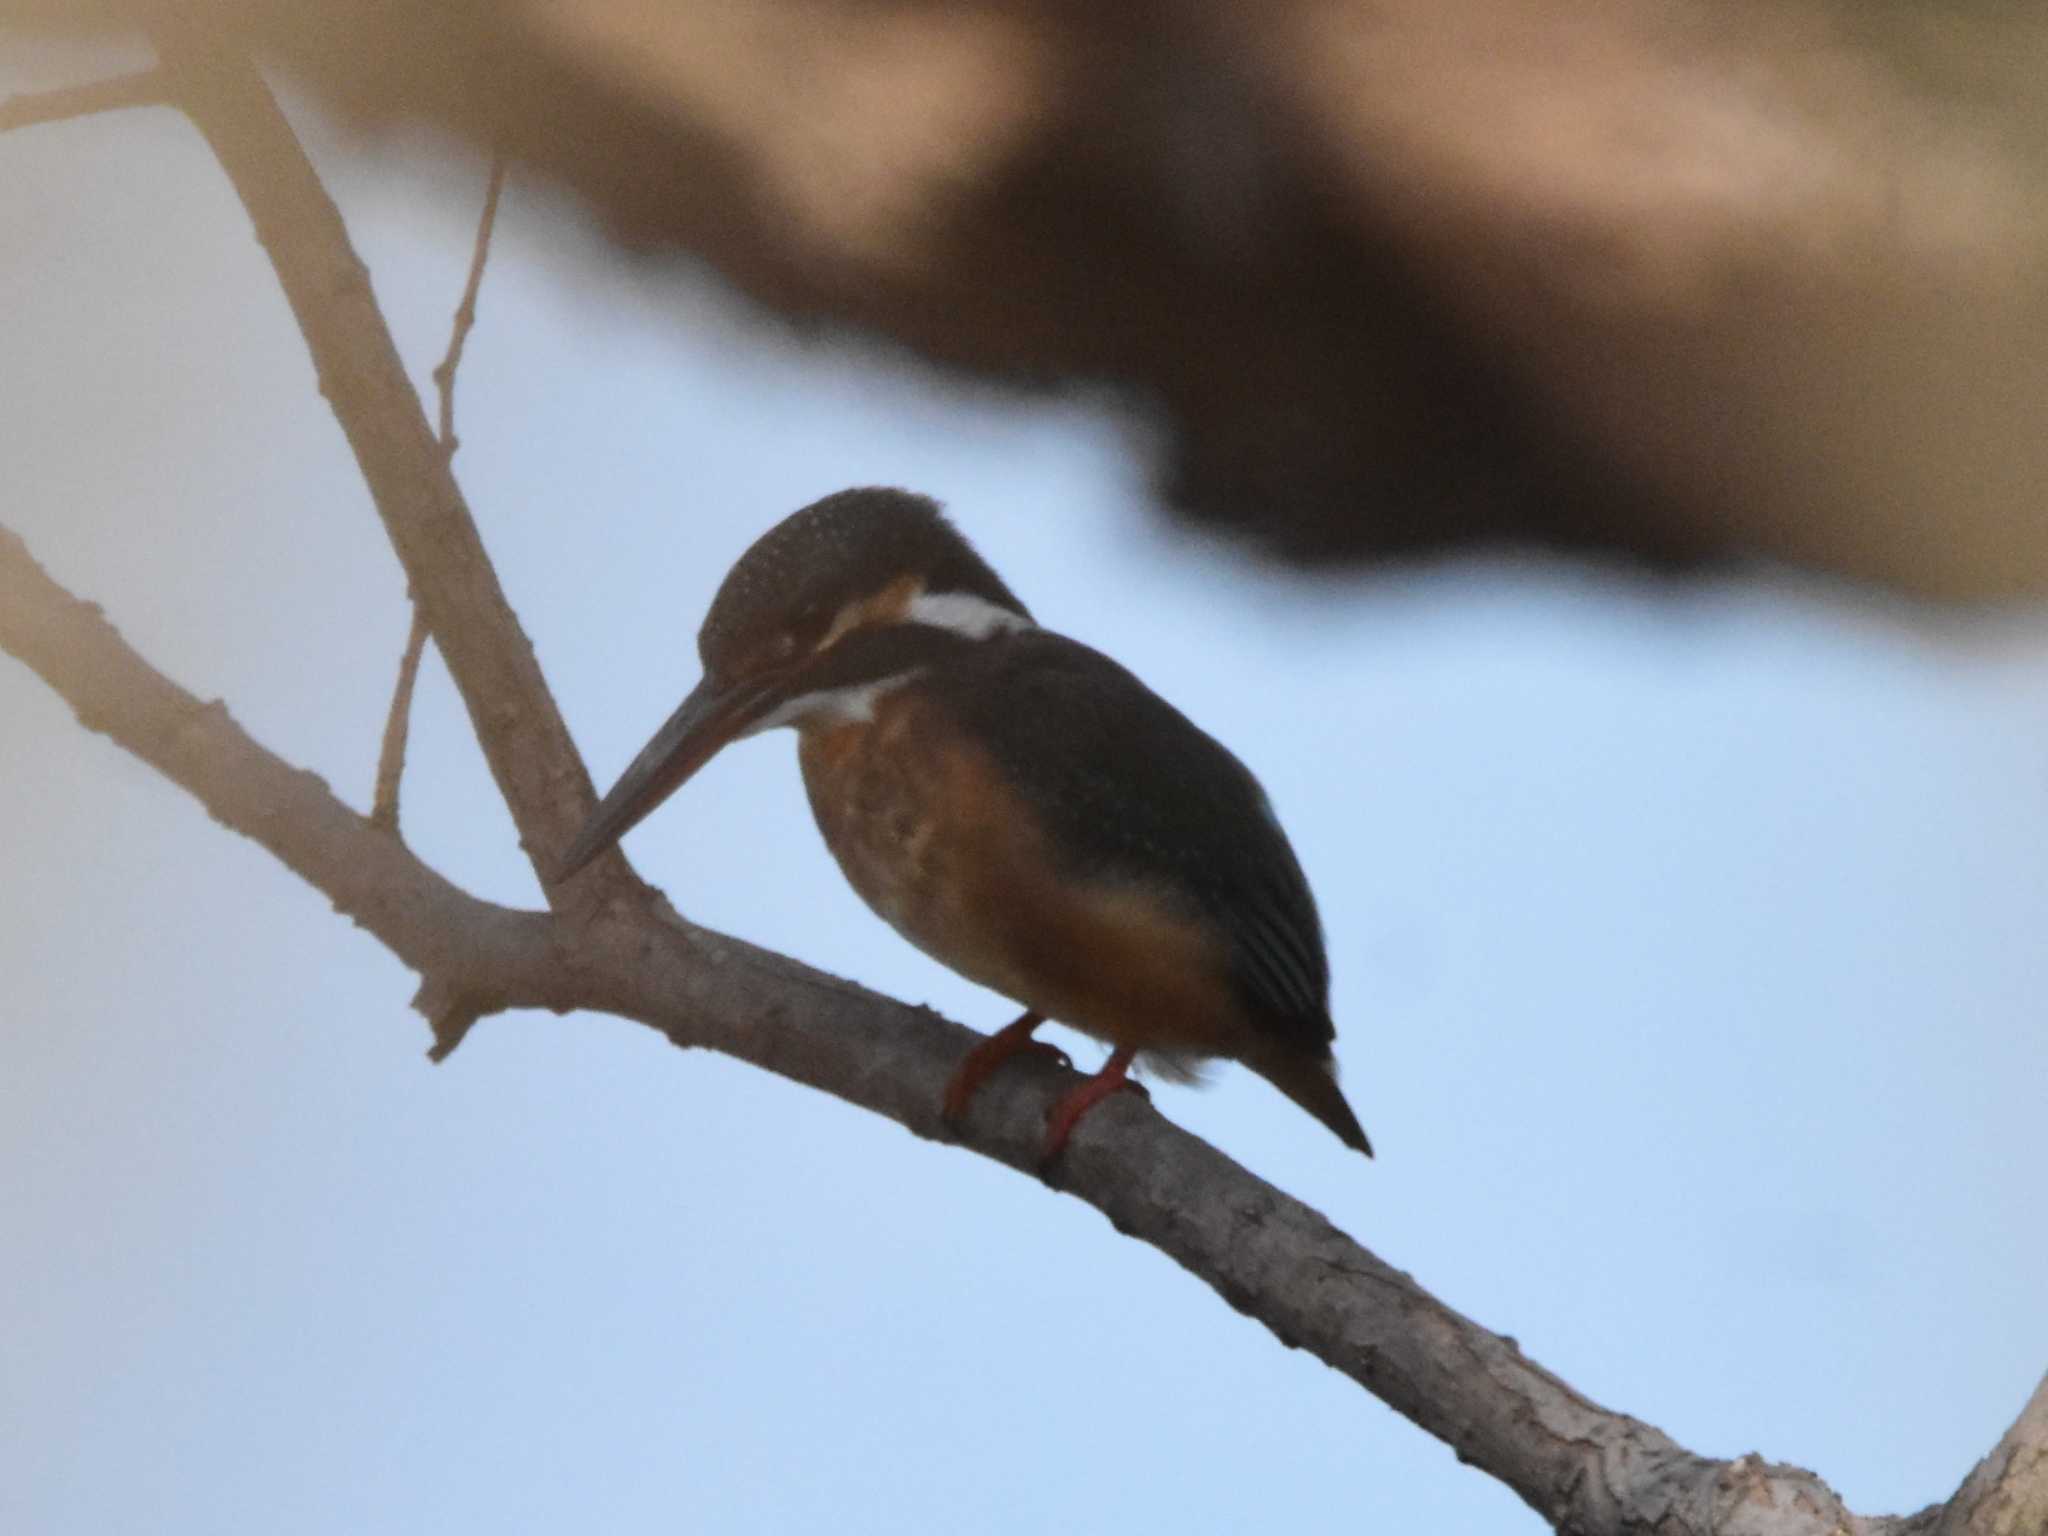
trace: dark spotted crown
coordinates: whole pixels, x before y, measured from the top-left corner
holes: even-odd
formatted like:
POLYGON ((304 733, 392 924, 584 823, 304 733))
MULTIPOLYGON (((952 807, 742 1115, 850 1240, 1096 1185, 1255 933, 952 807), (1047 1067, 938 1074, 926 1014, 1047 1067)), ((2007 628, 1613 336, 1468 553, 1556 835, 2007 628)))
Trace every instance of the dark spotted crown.
POLYGON ((740 558, 721 585, 699 633, 699 650, 707 676, 748 674, 785 658, 813 651, 849 609, 907 581, 931 596, 964 593, 1030 621, 1030 613, 929 498, 892 487, 846 489, 801 508, 761 536, 740 558))

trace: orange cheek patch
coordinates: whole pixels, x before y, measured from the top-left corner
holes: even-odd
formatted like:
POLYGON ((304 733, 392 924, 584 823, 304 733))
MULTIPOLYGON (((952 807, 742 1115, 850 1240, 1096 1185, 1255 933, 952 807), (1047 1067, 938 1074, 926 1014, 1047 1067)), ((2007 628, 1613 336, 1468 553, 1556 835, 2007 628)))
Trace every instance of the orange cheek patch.
POLYGON ((922 578, 908 574, 893 581, 876 593, 848 605, 840 611, 816 649, 822 653, 855 629, 881 626, 901 621, 907 614, 911 604, 924 589, 922 578))

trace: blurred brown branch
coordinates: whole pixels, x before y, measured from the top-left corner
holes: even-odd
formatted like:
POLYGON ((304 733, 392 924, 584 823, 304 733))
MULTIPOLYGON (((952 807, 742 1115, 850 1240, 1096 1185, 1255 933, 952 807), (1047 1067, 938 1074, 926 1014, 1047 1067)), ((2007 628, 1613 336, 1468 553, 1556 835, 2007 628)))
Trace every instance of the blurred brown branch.
MULTIPOLYGON (((1226 525, 1299 560, 1359 560, 1505 539, 1673 563, 1764 556, 1921 594, 1971 600, 2048 592, 2048 438, 2038 414, 2048 376, 2048 9, 2006 1, 1799 0, 1732 8, 1715 0, 1618 0, 1546 7, 1521 0, 1200 0, 1094 7, 1030 0, 935 6, 924 0, 599 0, 393 5, 381 0, 181 0, 180 9, 280 64, 326 109, 373 128, 424 123, 574 195, 628 248, 686 251, 777 315, 875 334, 951 367, 1034 387, 1111 386, 1157 424, 1159 489, 1181 516, 1226 525)), ((161 0, 0 0, 0 24, 59 36, 151 20, 161 0)))
POLYGON ((0 100, 0 134, 29 126, 59 122, 113 110, 163 104, 167 98, 166 80, 159 69, 148 69, 121 76, 70 87, 0 100))
MULTIPOLYGON (((198 796, 221 822, 256 839, 422 975, 420 1002, 443 1053, 474 1019, 511 1007, 596 1008, 651 1025, 679 1045, 711 1047, 826 1091, 937 1139, 943 1087, 971 1032, 681 919, 615 855, 593 876, 549 893, 561 912, 517 912, 475 900, 238 729, 218 705, 204 705, 148 667, 92 608, 54 585, 12 535, 0 535, 0 645, 29 664, 98 729, 198 796)), ((1309 1350, 1513 1489, 1557 1529, 1592 1536, 1921 1536, 2033 1536, 2048 1483, 2042 1416, 2048 1385, 1950 1506, 1899 1519, 1853 1517, 1812 1474, 1747 1457, 1726 1463, 1688 1453, 1651 1426, 1599 1407, 1360 1247, 1317 1214, 1133 1100, 1118 1100, 1079 1129, 1064 1167, 1067 1191, 1100 1209, 1118 1230, 1163 1250, 1286 1343, 1309 1350)), ((435 633, 536 871, 545 871, 592 803, 589 782, 396 354, 344 225, 269 92, 237 45, 199 29, 165 23, 156 34, 181 104, 213 145, 265 244, 420 605, 435 633)), ((965 1141, 972 1149, 1021 1171, 1035 1170, 1045 1110, 1073 1076, 1043 1065, 1018 1071, 981 1095, 965 1141)))

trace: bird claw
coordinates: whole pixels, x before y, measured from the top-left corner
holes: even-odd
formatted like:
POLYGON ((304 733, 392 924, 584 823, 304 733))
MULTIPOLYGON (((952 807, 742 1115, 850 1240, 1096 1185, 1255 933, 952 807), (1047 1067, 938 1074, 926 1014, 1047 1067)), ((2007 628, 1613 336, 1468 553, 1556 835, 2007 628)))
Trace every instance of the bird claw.
POLYGON ((1120 1050, 1104 1070, 1083 1082, 1055 1103, 1048 1114, 1046 1139, 1039 1161, 1039 1174, 1049 1183, 1053 1182, 1052 1174, 1075 1126, 1096 1105, 1116 1093, 1131 1092, 1149 1104, 1151 1095, 1144 1085, 1127 1077, 1130 1055, 1120 1050))
POLYGON ((944 1123, 957 1130, 964 1119, 974 1095, 990 1073, 999 1065, 1013 1056, 1027 1054, 1050 1057, 1057 1067, 1072 1070, 1072 1059, 1059 1047, 1032 1037, 1030 1031, 1043 1021, 1037 1015, 1028 1013, 1011 1025, 978 1043, 962 1061, 948 1084, 941 1112, 944 1123))

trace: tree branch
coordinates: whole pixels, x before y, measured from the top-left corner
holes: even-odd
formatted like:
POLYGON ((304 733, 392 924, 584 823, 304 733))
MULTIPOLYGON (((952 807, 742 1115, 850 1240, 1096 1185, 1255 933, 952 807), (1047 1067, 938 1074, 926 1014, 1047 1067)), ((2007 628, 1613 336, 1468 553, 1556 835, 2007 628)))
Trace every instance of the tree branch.
MULTIPOLYGON (((0 644, 28 661, 81 715, 201 798, 220 821, 260 841, 423 975, 422 1005, 441 1025, 512 1005, 601 1009, 646 1022, 679 1044, 709 1046, 891 1117, 923 1137, 942 1138, 941 1090, 972 1032, 677 918, 658 894, 626 878, 623 860, 573 915, 510 912, 469 898, 336 800, 318 780, 271 757, 225 716, 152 672, 89 607, 59 590, 11 536, 0 541, 0 644)), ((1872 1536, 1921 1528, 1921 1520, 1859 1520, 1812 1474, 1758 1461, 1716 1462, 1684 1450, 1655 1428, 1596 1405, 1366 1251, 1314 1212, 1130 1098, 1108 1103, 1079 1127, 1062 1166, 1066 1190, 1100 1209, 1117 1229, 1163 1250, 1290 1346, 1308 1349, 1511 1488, 1558 1529, 1591 1536, 1872 1536)), ((234 179, 285 286, 319 372, 461 691, 496 776, 537 864, 564 841, 590 801, 589 785, 395 354, 339 217, 253 68, 174 27, 162 41, 189 109, 234 179)), ((1025 1171, 1035 1168, 1045 1111, 1074 1075, 1036 1062, 1008 1074, 978 1098, 964 1140, 976 1151, 1025 1171)), ((1977 1490, 1984 1500, 2025 1481, 2040 1441, 2031 1407, 1977 1490)))
MULTIPOLYGON (((459 445, 454 428, 454 386, 469 332, 475 325, 477 303, 507 168, 502 154, 494 156, 463 294, 454 315, 448 348, 433 375, 439 395, 439 443, 445 456, 451 461, 459 445)), ((393 835, 399 832, 399 806, 412 700, 428 632, 423 612, 409 591, 412 617, 381 745, 371 819, 393 835)), ((460 1042, 460 1031, 441 1041, 449 1052, 460 1042)))
POLYGON ((493 156, 465 287, 453 319, 448 349, 433 375, 439 394, 439 441, 444 452, 451 460, 459 445, 454 431, 454 386, 469 333, 475 325, 477 304, 506 174, 506 162, 502 152, 493 156))
MULTIPOLYGON (((466 895, 336 799, 316 777, 283 763, 238 729, 220 704, 204 704, 148 667, 97 612, 50 581, 15 536, 0 531, 0 646, 22 658, 99 730, 196 795, 222 824, 256 839, 425 977, 418 1004, 441 1029, 475 1014, 519 1006, 602 1009, 652 1026, 679 1045, 713 1048, 887 1116, 927 1139, 955 1140, 938 1118, 945 1082, 976 1035, 961 1026, 677 918, 658 894, 634 885, 581 916, 508 911, 466 895)), ((1854 1522, 1816 1477, 1749 1458, 1729 1465, 1694 1456, 1645 1423, 1601 1408, 1362 1248, 1321 1216, 1127 1095, 1084 1119, 1063 1159, 1063 1188, 1099 1209, 1119 1231, 1159 1248, 1289 1345, 1312 1352, 1509 1486, 1559 1529, 1602 1536, 1654 1529, 1662 1536, 1829 1536, 1881 1527, 1854 1522)), ((962 1139, 974 1150, 1026 1173, 1036 1172, 1046 1112, 1077 1076, 1032 1060, 984 1088, 962 1139)))
POLYGON ((461 996, 487 1011, 520 1004, 569 1001, 548 969, 553 948, 545 917, 495 906, 465 894, 335 798, 321 778, 277 759, 236 725, 221 701, 204 702, 158 673, 128 646, 95 606, 70 596, 41 569, 18 536, 0 526, 0 647, 23 661, 72 706, 81 724, 112 739, 197 797, 219 823, 259 843, 444 994, 461 996))
MULTIPOLYGON (((592 801, 592 786, 539 670, 530 642, 506 600, 441 446, 434 437, 339 215, 283 114, 252 65, 215 36, 169 19, 151 31, 181 106, 210 144, 249 213, 312 354, 322 392, 334 408, 421 610, 456 683, 487 761, 521 835, 522 846, 545 884, 552 859, 580 825, 592 801)), ((624 876, 623 860, 606 861, 613 878, 624 876)))
POLYGON ((1933 1528, 1938 1536, 2037 1536, 2048 1529, 2048 1377, 2044 1377, 2013 1426, 1989 1455, 1975 1467, 1933 1528))
POLYGON ((159 67, 70 87, 0 99, 0 134, 31 126, 59 122, 113 110, 164 104, 168 99, 167 77, 159 67))
POLYGON ((380 746, 371 817, 372 822, 394 837, 400 832, 400 796, 409 732, 410 711, 428 632, 424 616, 416 600, 409 598, 411 618, 380 746))

